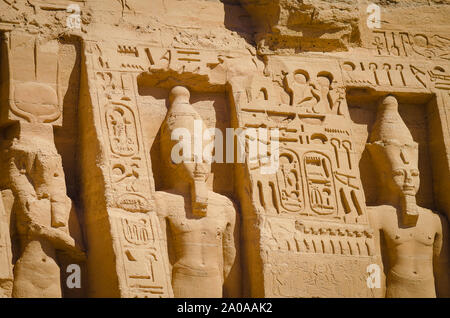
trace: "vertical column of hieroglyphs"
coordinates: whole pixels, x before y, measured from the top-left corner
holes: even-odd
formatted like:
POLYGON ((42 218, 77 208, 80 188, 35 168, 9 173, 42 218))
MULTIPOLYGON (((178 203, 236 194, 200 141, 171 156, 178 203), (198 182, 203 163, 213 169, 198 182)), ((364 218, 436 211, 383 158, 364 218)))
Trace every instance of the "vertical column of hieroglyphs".
POLYGON ((153 198, 154 186, 149 174, 149 151, 144 144, 136 98, 136 74, 143 71, 143 67, 138 65, 131 66, 127 61, 130 56, 139 59, 139 52, 133 47, 87 41, 84 48, 87 85, 90 99, 86 116, 91 116, 91 122, 87 125, 93 125, 93 131, 83 140, 84 158, 88 160, 98 160, 95 167, 94 162, 84 162, 85 189, 83 195, 88 205, 86 209, 86 221, 90 253, 89 269, 92 295, 97 296, 109 295, 125 297, 168 297, 172 295, 168 274, 166 254, 161 251, 160 227, 154 209, 153 198), (94 176, 89 169, 101 169, 100 177, 94 181, 87 180, 94 176), (100 193, 95 188, 95 182, 102 182, 100 193), (98 200, 105 202, 101 205, 97 205, 98 200), (111 270, 114 277, 107 277, 111 270), (105 196, 101 200, 98 195, 105 196), (92 147, 93 142, 99 143, 92 147))
MULTIPOLYGON (((372 292, 366 286, 366 266, 374 261, 373 233, 368 225, 365 202, 355 150, 344 88, 338 63, 334 61, 293 58, 270 58, 267 64, 266 76, 256 74, 249 77, 243 87, 232 87, 240 127, 278 129, 279 155, 279 166, 275 173, 269 173, 263 168, 271 161, 264 159, 264 150, 255 162, 248 165, 253 211, 244 211, 244 230, 250 232, 256 223, 259 227, 258 231, 247 238, 245 244, 258 244, 262 248, 259 255, 247 254, 249 267, 260 267, 265 284, 252 290, 253 295, 276 296, 325 297, 338 296, 371 296, 372 292)), ((268 156, 273 155, 276 146, 274 137, 272 133, 266 140, 259 135, 258 147, 269 148, 268 156)))

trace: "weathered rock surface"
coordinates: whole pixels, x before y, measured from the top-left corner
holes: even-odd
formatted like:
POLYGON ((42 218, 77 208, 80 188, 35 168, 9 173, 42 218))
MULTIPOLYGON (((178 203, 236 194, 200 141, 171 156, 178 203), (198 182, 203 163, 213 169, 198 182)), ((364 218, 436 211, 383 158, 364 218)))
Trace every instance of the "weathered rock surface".
POLYGON ((0 0, 0 297, 449 297, 450 135, 450 1, 441 0, 336 0, 110 0, 106 6, 104 0, 0 0))

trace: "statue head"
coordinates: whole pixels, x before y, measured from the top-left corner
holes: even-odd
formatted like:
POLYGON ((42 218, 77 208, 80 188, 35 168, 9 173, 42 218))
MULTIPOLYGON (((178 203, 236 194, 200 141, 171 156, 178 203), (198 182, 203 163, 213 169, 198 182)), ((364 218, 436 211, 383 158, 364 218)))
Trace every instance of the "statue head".
POLYGON ((171 187, 180 188, 185 188, 189 185, 192 203, 193 213, 200 216, 206 215, 208 194, 207 181, 211 173, 211 163, 203 158, 203 146, 197 149, 199 144, 203 145, 203 134, 206 129, 205 125, 198 113, 189 102, 190 94, 187 88, 181 86, 177 86, 171 89, 169 96, 170 107, 161 129, 161 155, 167 169, 167 173, 166 178, 169 182, 171 187))
POLYGON ((409 144, 401 144, 394 141, 388 142, 378 142, 371 144, 369 148, 374 162, 377 167, 381 177, 384 182, 383 186, 385 191, 387 191, 400 195, 411 196, 415 196, 419 188, 420 182, 418 166, 418 149, 417 145, 409 144))
POLYGON ((393 96, 388 96, 382 99, 378 107, 377 118, 372 131, 368 148, 374 163, 379 173, 382 185, 380 188, 380 195, 384 197, 396 198, 401 205, 404 213, 408 216, 417 216, 417 208, 415 197, 419 188, 420 182, 418 166, 418 145, 413 139, 409 130, 406 126, 398 112, 398 104, 397 99, 393 96))

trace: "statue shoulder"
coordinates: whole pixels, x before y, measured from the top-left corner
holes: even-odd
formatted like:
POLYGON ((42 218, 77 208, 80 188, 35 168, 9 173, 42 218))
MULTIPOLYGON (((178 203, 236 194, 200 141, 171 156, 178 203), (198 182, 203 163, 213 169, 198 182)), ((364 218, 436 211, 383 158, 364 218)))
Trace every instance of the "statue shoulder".
POLYGON ((230 213, 235 214, 236 212, 236 204, 229 198, 223 195, 210 191, 209 195, 210 203, 217 205, 223 206, 226 211, 230 213))
POLYGON ((157 204, 158 204, 166 198, 166 193, 162 191, 156 191, 154 194, 154 198, 157 204))
POLYGON ((447 218, 445 216, 438 212, 433 210, 421 207, 420 208, 422 213, 432 220, 432 221, 436 226, 439 232, 443 232, 443 229, 448 229, 449 225, 447 218))
POLYGON ((367 206, 367 211, 369 215, 372 214, 372 215, 391 214, 395 214, 396 212, 396 208, 389 205, 380 205, 378 206, 367 206))
POLYGON ((212 202, 223 205, 229 206, 233 206, 233 202, 227 197, 221 194, 211 191, 209 191, 209 198, 211 201, 212 202))
POLYGON ((393 218, 397 219, 397 213, 395 208, 389 205, 381 205, 377 206, 367 206, 367 210, 368 216, 370 221, 373 226, 377 225, 378 227, 382 227, 382 224, 384 220, 393 218))
POLYGON ((154 194, 155 201, 156 200, 163 200, 161 201, 168 200, 174 200, 178 198, 183 197, 181 195, 167 191, 156 191, 154 194))
POLYGON ((154 197, 157 215, 164 216, 168 213, 168 207, 167 202, 172 202, 176 200, 180 196, 178 195, 164 191, 157 191, 154 193, 154 197))

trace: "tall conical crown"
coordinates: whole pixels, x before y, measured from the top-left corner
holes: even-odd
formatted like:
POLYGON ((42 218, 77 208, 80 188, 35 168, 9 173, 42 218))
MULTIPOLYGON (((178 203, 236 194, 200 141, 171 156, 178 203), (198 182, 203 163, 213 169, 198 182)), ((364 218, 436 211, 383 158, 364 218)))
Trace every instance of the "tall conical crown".
POLYGON ((407 164, 411 162, 417 163, 418 159, 418 144, 414 141, 410 132, 400 115, 398 111, 398 100, 393 96, 389 95, 381 100, 378 107, 377 117, 370 136, 369 141, 368 148, 373 157, 378 161, 389 160, 391 163, 400 162, 407 164))
POLYGON ((390 95, 381 100, 378 107, 376 121, 373 127, 370 137, 370 143, 380 142, 384 144, 389 143, 397 143, 405 145, 413 145, 415 143, 409 130, 398 112, 398 101, 394 96, 390 95))
MULTIPOLYGON (((161 153, 165 158, 169 158, 172 149, 178 141, 172 139, 172 133, 177 129, 185 129, 190 133, 191 149, 192 151, 194 148, 194 126, 196 120, 202 120, 198 113, 189 102, 190 96, 190 92, 186 87, 176 86, 170 92, 169 97, 170 107, 161 128, 161 153)), ((187 158, 189 161, 191 158, 187 158)))

